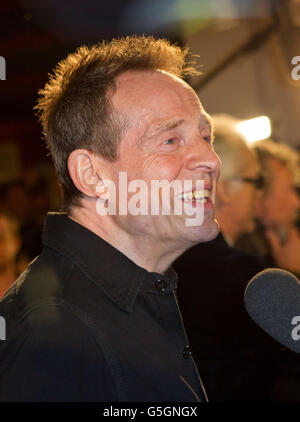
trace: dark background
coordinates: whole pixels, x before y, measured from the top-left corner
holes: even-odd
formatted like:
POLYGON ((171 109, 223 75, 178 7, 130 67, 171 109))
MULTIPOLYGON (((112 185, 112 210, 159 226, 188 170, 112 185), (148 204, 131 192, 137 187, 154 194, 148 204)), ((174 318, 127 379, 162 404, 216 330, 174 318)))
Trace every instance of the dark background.
POLYGON ((6 80, 0 80, 0 185, 20 180, 33 185, 40 179, 50 180, 53 206, 58 204, 54 194, 57 186, 39 124, 33 110, 38 94, 57 62, 81 44, 92 44, 102 40, 129 34, 149 34, 166 37, 179 44, 190 46, 191 52, 200 55, 199 62, 204 75, 191 81, 209 114, 223 112, 232 114, 239 118, 249 118, 264 114, 270 117, 273 129, 272 138, 300 148, 300 120, 297 113, 300 108, 300 85, 291 78, 291 58, 295 55, 300 55, 300 2, 296 0, 109 0, 66 1, 51 0, 12 0, 0 2, 0 55, 6 59, 6 80))
MULTIPOLYGON (((20 168, 11 175, 2 175, 2 183, 18 178, 25 174, 32 173, 34 165, 43 168, 43 162, 50 163, 44 143, 41 138, 41 131, 35 115, 33 109, 37 99, 38 90, 42 88, 47 80, 48 74, 59 61, 81 44, 92 44, 105 39, 137 32, 134 24, 125 26, 124 21, 125 5, 127 12, 130 1, 113 0, 107 1, 51 1, 47 0, 39 1, 19 1, 13 0, 1 2, 0 11, 1 15, 0 32, 0 55, 6 59, 6 80, 0 81, 0 143, 6 147, 0 159, 6 169, 8 160, 14 155, 13 164, 20 168), (8 144, 15 145, 14 152, 7 154, 8 144)), ((175 41, 181 42, 179 33, 174 24, 174 28, 159 29, 150 32, 159 35, 165 35, 175 41)))

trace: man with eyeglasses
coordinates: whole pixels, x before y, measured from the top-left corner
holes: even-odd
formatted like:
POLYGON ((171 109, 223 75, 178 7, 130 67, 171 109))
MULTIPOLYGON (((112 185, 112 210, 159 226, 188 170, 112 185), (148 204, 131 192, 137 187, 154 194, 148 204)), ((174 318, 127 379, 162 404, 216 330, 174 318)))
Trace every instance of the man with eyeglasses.
POLYGON ((187 333, 192 347, 193 355, 206 387, 210 401, 267 401, 273 398, 273 385, 278 385, 280 375, 278 364, 279 346, 273 339, 262 332, 250 319, 246 313, 243 302, 244 290, 247 282, 258 272, 266 268, 258 257, 234 248, 234 243, 242 233, 251 231, 254 227, 255 203, 260 190, 263 184, 263 180, 255 153, 249 148, 244 139, 236 130, 236 120, 226 115, 212 116, 215 138, 214 147, 221 160, 221 173, 216 192, 216 214, 221 230, 220 235, 214 240, 194 247, 185 253, 176 261, 174 266, 181 281, 178 285, 178 299, 187 333))
MULTIPOLYGON (((254 232, 244 234, 236 241, 235 245, 246 252, 260 256, 270 267, 278 267, 290 271, 300 278, 300 235, 299 230, 296 226, 296 221, 300 211, 300 199, 298 190, 299 184, 299 156, 296 151, 287 145, 270 139, 266 139, 255 143, 253 147, 264 174, 264 184, 261 193, 257 198, 255 215, 256 219, 254 232)), ((281 380, 274 389, 273 400, 300 402, 300 385, 299 358, 297 354, 286 349, 282 349, 280 359, 282 366, 281 380)))
POLYGON ((300 211, 300 197, 297 191, 299 184, 299 156, 293 149, 285 144, 266 139, 258 142, 254 144, 254 149, 264 173, 265 183, 261 194, 256 203, 256 226, 254 231, 250 234, 243 234, 236 242, 237 246, 247 252, 260 256, 271 266, 275 266, 292 272, 299 277, 300 273, 300 235, 299 231, 296 227, 296 221, 300 211))
POLYGON ((263 180, 258 162, 254 152, 246 143, 242 135, 237 132, 235 128, 235 120, 227 116, 220 115, 214 117, 215 143, 215 150, 221 159, 222 165, 220 179, 217 186, 216 199, 216 214, 222 233, 229 245, 234 246, 236 239, 243 233, 252 231, 254 227, 254 222, 256 199, 258 193, 263 184, 263 180))

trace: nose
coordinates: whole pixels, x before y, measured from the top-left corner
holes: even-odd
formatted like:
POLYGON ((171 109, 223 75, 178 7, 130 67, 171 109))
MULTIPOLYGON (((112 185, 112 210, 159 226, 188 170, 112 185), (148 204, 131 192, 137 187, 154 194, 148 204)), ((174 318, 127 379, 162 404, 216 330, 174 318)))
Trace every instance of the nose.
POLYGON ((211 173, 215 173, 219 176, 221 162, 218 156, 215 152, 211 144, 207 142, 203 139, 198 139, 191 146, 187 154, 186 159, 186 166, 190 171, 200 170, 211 173))

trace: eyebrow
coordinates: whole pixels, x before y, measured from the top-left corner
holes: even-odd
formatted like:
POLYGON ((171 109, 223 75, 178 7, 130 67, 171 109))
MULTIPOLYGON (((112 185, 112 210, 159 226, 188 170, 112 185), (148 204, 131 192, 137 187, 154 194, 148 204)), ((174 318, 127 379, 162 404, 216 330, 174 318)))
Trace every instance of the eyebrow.
MULTIPOLYGON (((176 119, 178 120, 171 119, 173 120, 165 121, 161 121, 160 123, 156 123, 147 128, 143 135, 141 137, 141 141, 150 140, 160 134, 168 131, 174 129, 182 124, 186 120, 182 119, 176 119)), ((202 114, 199 120, 199 129, 201 130, 204 126, 208 126, 208 127, 211 133, 212 130, 212 120, 210 116, 205 114, 205 115, 202 114)))
POLYGON ((184 121, 184 119, 178 119, 180 120, 161 121, 160 123, 156 123, 150 126, 144 133, 141 138, 143 140, 148 140, 153 138, 162 133, 166 132, 175 128, 181 125, 184 121))
POLYGON ((207 125, 210 131, 213 132, 213 122, 211 117, 209 116, 211 115, 206 114, 202 114, 200 120, 202 120, 201 124, 200 125, 202 124, 203 126, 207 125))
POLYGON ((210 140, 211 144, 213 144, 215 136, 214 135, 213 120, 210 115, 205 113, 205 114, 201 116, 200 120, 202 120, 202 122, 200 125, 200 129, 205 126, 207 126, 209 130, 210 134, 210 140))

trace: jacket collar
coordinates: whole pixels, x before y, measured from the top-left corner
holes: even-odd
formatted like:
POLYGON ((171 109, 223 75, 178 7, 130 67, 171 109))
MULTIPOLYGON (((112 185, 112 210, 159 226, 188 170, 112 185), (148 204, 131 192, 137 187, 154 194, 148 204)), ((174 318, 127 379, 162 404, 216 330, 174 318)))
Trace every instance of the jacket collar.
POLYGON ((122 309, 131 313, 135 299, 144 283, 148 286, 154 287, 155 282, 163 278, 171 287, 177 283, 177 275, 171 267, 164 275, 156 273, 151 273, 137 265, 122 253, 97 235, 78 223, 68 217, 66 213, 48 213, 45 222, 43 233, 43 244, 49 248, 53 249, 71 259, 84 273, 87 277, 103 290, 106 295, 117 305, 122 309))

